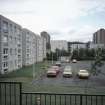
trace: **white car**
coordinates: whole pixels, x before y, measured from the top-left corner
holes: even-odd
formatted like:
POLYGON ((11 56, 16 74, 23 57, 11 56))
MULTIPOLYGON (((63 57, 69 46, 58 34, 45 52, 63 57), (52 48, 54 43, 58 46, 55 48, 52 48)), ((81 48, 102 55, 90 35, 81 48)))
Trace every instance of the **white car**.
POLYGON ((88 71, 86 70, 79 70, 78 74, 77 74, 79 78, 89 78, 90 75, 88 71))
POLYGON ((55 65, 61 67, 61 62, 59 61, 57 61, 55 65))
POLYGON ((66 63, 69 63, 69 59, 66 59, 66 63))
POLYGON ((71 66, 67 66, 64 68, 63 77, 71 77, 73 73, 72 74, 71 66))
POLYGON ((73 59, 72 62, 75 63, 78 61, 75 59, 73 59))

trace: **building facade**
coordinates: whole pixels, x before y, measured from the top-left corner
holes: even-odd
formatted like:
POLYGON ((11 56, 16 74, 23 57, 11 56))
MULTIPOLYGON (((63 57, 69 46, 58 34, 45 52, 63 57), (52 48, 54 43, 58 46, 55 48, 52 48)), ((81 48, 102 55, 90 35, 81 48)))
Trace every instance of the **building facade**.
POLYGON ((36 44, 37 42, 36 43, 37 39, 37 38, 35 34, 31 31, 27 29, 23 29, 22 40, 22 52, 23 58, 22 56, 23 60, 22 59, 23 63, 22 63, 24 67, 25 66, 26 66, 34 64, 36 62, 36 58, 37 54, 36 56, 37 50, 36 52, 37 48, 36 44))
POLYGON ((0 15, 0 73, 2 74, 18 69, 22 67, 22 28, 21 26, 6 18, 0 15))
POLYGON ((66 40, 51 40, 51 51, 54 52, 57 50, 55 49, 64 50, 68 51, 68 44, 66 40))
POLYGON ((93 34, 93 43, 96 44, 105 44, 105 29, 101 29, 99 30, 93 34))
POLYGON ((22 66, 26 66, 34 64, 35 62, 39 62, 43 61, 44 58, 46 58, 46 50, 47 52, 46 44, 49 43, 50 43, 50 37, 47 33, 47 35, 43 34, 41 36, 37 35, 31 31, 27 29, 23 28, 19 25, 12 21, 8 19, 3 16, 0 15, 0 74, 2 74, 10 72, 14 70, 16 70, 22 67, 22 66))
POLYGON ((23 29, 22 42, 22 52, 23 58, 22 56, 23 60, 22 59, 23 63, 23 66, 26 66, 31 65, 37 62, 42 62, 45 57, 46 59, 46 39, 38 35, 27 29, 23 29))
POLYGON ((43 47, 42 43, 43 43, 42 39, 38 34, 37 37, 37 62, 39 62, 43 61, 43 47))

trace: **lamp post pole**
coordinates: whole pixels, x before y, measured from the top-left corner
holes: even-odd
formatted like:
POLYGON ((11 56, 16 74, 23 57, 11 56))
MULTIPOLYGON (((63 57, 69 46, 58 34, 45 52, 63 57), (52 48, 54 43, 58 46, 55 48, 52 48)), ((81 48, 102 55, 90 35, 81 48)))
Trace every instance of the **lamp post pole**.
POLYGON ((53 63, 53 51, 52 53, 52 65, 53 63))
POLYGON ((34 52, 33 57, 33 81, 35 77, 35 64, 37 63, 37 46, 38 48, 37 43, 37 39, 35 40, 36 42, 34 48, 33 47, 34 51, 32 52, 34 52), (34 49, 35 47, 36 49, 34 49), (34 54, 35 54, 35 55, 34 56, 34 54))
POLYGON ((34 57, 33 60, 33 80, 35 77, 35 66, 34 57))

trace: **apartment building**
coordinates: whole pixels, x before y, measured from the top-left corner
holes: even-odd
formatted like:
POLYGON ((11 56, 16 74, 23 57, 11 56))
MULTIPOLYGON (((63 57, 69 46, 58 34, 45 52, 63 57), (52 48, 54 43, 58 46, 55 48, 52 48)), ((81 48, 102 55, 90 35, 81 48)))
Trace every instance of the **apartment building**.
POLYGON ((51 51, 54 52, 56 51, 56 49, 64 50, 68 51, 68 44, 66 40, 51 40, 51 51))
POLYGON ((37 62, 42 62, 45 57, 46 59, 46 39, 38 35, 37 36, 37 62))
POLYGON ((37 62, 39 62, 43 61, 43 50, 42 39, 38 34, 37 37, 37 62))
POLYGON ((50 36, 46 31, 42 31, 44 32, 41 32, 41 37, 45 39, 43 40, 46 40, 46 53, 50 53, 51 51, 51 50, 50 37, 50 36))
MULTIPOLYGON (((42 40, 43 50, 43 59, 47 58, 46 57, 46 53, 49 53, 46 51, 48 51, 46 47, 46 42, 47 44, 46 40, 47 39, 41 36, 42 40)), ((49 51, 50 51, 50 50, 49 49, 49 51)))
POLYGON ((46 40, 44 39, 40 36, 27 29, 24 28, 23 30, 22 39, 22 60, 23 58, 22 62, 23 66, 28 66, 34 64, 36 62, 42 62, 46 54, 46 50, 45 52, 46 46, 46 40))
POLYGON ((105 44, 105 29, 99 29, 98 31, 93 34, 93 43, 96 44, 105 44))
POLYGON ((22 67, 22 28, 21 26, 6 18, 0 15, 0 73, 2 74, 18 69, 22 67))
POLYGON ((37 55, 36 52, 37 54, 37 44, 36 46, 37 42, 37 38, 36 34, 29 30, 24 28, 23 30, 22 39, 22 57, 23 55, 22 59, 23 58, 22 62, 23 66, 26 66, 31 65, 36 62, 38 61, 36 60, 37 58, 36 59, 37 55))

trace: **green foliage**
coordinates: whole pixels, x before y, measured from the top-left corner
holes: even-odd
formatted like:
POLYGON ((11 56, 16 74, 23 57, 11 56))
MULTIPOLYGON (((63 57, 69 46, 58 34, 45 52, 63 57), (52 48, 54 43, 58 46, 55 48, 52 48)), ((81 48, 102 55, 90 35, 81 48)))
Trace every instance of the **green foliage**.
POLYGON ((81 48, 79 49, 75 49, 73 52, 72 59, 83 60, 94 60, 94 56, 95 58, 94 54, 95 56, 95 50, 93 49, 87 49, 81 48))
POLYGON ((63 56, 69 56, 69 52, 65 50, 61 49, 63 50, 58 49, 57 48, 55 52, 53 52, 47 53, 47 60, 52 60, 52 59, 56 61, 59 60, 60 57, 63 56))
POLYGON ((94 61, 91 65, 91 73, 94 75, 98 75, 101 71, 100 67, 103 66, 103 60, 102 62, 103 56, 103 54, 102 49, 98 48, 95 52, 95 57, 94 61))
POLYGON ((103 60, 105 60, 105 49, 97 48, 99 49, 88 49, 90 48, 85 49, 81 48, 82 49, 75 49, 73 52, 72 59, 83 60, 94 60, 92 64, 91 65, 91 71, 93 75, 98 75, 101 71, 100 67, 103 65, 102 59, 103 60))

